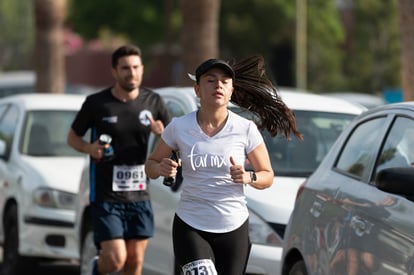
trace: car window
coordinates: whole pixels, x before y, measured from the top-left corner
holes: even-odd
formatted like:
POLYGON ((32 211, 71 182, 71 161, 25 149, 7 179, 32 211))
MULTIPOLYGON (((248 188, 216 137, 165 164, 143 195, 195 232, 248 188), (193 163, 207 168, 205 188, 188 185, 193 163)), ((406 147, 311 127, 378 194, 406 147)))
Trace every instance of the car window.
MULTIPOLYGON (((184 106, 175 100, 171 98, 163 97, 164 100, 167 108, 169 110, 171 117, 178 117, 183 115, 186 114, 186 109, 185 111, 184 106)), ((151 144, 151 148, 149 148, 149 152, 152 152, 155 148, 156 145, 159 141, 160 137, 158 136, 154 136, 154 142, 150 143, 151 144)))
POLYGON ((181 116, 185 114, 185 111, 182 105, 175 101, 170 99, 165 99, 166 105, 170 113, 171 117, 177 117, 181 116))
POLYGON ((76 113, 75 111, 49 110, 45 111, 29 111, 26 115, 25 125, 20 145, 20 149, 21 153, 33 156, 80 156, 82 154, 73 149, 67 144, 66 140, 69 129, 76 113))
POLYGON ((9 106, 8 104, 2 104, 4 105, 0 105, 0 121, 1 119, 5 113, 9 106))
POLYGON ((336 168, 347 173, 349 173, 358 177, 362 177, 369 167, 370 162, 370 158, 372 155, 373 146, 380 135, 382 128, 381 126, 385 124, 385 116, 367 121, 357 126, 352 133, 345 145, 337 161, 336 168))
POLYGON ((378 160, 375 174, 386 168, 397 167, 408 167, 414 165, 414 120, 404 117, 397 117, 390 130, 386 138, 386 140, 380 153, 378 160))
POLYGON ((33 93, 33 86, 18 86, 14 87, 0 87, 0 97, 4 97, 12 95, 29 93, 33 93))
POLYGON ((5 111, 4 109, 4 115, 2 115, 0 123, 0 139, 4 140, 6 144, 6 151, 5 155, 6 159, 7 159, 10 153, 12 144, 14 139, 15 131, 19 116, 18 110, 16 106, 10 105, 9 105, 5 111))
MULTIPOLYGON (((307 177, 315 170, 344 128, 354 119, 355 115, 339 113, 333 113, 313 111, 305 111, 295 110, 295 116, 298 129, 304 136, 304 142, 292 136, 289 142, 280 132, 276 137, 272 137, 266 130, 262 132, 266 145, 268 149, 274 171, 279 176, 302 177, 307 177)), ((251 119, 252 115, 237 108, 230 108, 235 112, 247 118, 251 119)))

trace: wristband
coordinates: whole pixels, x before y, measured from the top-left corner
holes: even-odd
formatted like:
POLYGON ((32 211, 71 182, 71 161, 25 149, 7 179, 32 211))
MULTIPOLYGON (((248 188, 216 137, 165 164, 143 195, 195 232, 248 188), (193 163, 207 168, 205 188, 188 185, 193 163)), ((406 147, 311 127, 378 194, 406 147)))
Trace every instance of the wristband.
POLYGON ((255 171, 250 171, 250 177, 251 179, 249 183, 251 186, 255 181, 256 183, 257 177, 255 171))

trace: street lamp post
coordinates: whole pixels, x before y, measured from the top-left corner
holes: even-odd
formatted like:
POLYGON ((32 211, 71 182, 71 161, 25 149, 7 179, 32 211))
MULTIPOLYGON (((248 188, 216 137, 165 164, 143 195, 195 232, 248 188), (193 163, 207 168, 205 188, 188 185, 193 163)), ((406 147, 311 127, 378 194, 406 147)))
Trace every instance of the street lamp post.
POLYGON ((295 68, 296 74, 296 87, 300 89, 307 89, 307 10, 306 12, 307 6, 307 0, 296 0, 296 70, 295 68))

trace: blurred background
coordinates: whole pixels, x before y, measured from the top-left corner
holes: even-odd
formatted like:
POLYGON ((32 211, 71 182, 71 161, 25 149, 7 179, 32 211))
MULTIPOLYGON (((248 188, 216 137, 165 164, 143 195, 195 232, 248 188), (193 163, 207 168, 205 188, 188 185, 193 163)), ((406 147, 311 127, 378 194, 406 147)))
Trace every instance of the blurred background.
POLYGON ((408 70, 401 61, 410 59, 401 27, 413 27, 414 15, 402 15, 414 6, 411 0, 228 0, 142 0, 138 1, 116 0, 0 0, 0 76, 8 72, 24 71, 35 76, 35 92, 64 93, 68 83, 99 88, 112 84, 110 56, 115 48, 126 43, 136 44, 142 49, 145 68, 144 85, 154 87, 191 85, 186 72, 193 72, 200 62, 211 57, 219 57, 230 61, 237 60, 259 53, 265 57, 267 72, 278 86, 301 88, 317 93, 361 93, 379 97, 389 102, 413 99, 412 76, 407 73, 405 81, 403 70, 408 70))

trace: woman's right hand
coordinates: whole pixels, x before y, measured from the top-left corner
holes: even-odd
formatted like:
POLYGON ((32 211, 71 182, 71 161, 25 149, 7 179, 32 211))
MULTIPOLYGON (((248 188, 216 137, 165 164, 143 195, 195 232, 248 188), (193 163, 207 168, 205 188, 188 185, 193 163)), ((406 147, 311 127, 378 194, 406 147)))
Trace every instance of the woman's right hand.
POLYGON ((160 163, 159 166, 159 175, 167 178, 171 177, 175 177, 177 173, 177 169, 180 165, 180 163, 170 158, 163 158, 160 163))

